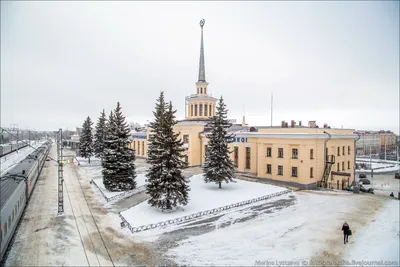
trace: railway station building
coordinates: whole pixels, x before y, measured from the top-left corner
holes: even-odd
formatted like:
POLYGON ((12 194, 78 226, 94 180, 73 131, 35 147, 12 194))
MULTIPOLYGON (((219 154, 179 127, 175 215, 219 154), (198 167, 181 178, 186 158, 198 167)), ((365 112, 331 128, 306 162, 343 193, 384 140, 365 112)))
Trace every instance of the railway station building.
MULTIPOLYGON (((320 129, 315 121, 309 121, 307 125, 303 125, 301 121, 297 123, 293 120, 289 122, 282 121, 280 126, 247 126, 244 116, 241 124, 233 124, 228 131, 236 136, 230 142, 231 157, 236 167, 236 171, 243 174, 247 174, 259 180, 271 181, 301 188, 313 188, 320 186, 336 189, 343 189, 352 183, 355 179, 355 144, 358 136, 353 129, 334 129, 325 124, 320 129)), ((203 27, 205 22, 201 23, 201 37, 200 56, 198 80, 195 84, 194 93, 186 97, 186 117, 175 125, 175 131, 179 133, 184 143, 185 153, 185 159, 189 166, 200 166, 204 165, 208 141, 207 135, 211 132, 209 121, 211 117, 215 115, 217 99, 210 95, 205 75, 205 69, 203 39, 203 27)), ((145 130, 138 132, 133 132, 131 136, 131 148, 136 150, 137 157, 147 158, 147 152, 150 130, 147 126, 145 130)))

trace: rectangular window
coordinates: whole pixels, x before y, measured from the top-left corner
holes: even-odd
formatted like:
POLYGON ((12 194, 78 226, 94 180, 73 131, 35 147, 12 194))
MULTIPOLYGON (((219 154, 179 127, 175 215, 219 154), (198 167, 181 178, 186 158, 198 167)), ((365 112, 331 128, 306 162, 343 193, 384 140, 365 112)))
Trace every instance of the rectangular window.
POLYGON ((340 171, 340 163, 337 163, 337 171, 340 171))
POLYGON ((144 145, 144 141, 142 141, 142 155, 146 154, 145 153, 144 145))
POLYGON ((271 174, 272 172, 272 165, 271 164, 267 164, 266 172, 267 174, 271 174))
POLYGON ((298 149, 297 148, 293 148, 292 151, 292 157, 293 159, 297 159, 298 157, 298 149))
POLYGON ((337 156, 340 156, 340 147, 338 145, 337 150, 337 156))
POLYGON ((197 116, 197 106, 199 105, 195 104, 195 116, 197 116))
POLYGON ((212 105, 209 105, 209 116, 212 116, 212 105))
POLYGON ((342 149, 342 155, 345 155, 345 146, 343 146, 342 149))
POLYGON ((206 156, 207 154, 208 146, 206 144, 204 147, 204 152, 206 156))
POLYGON ((203 104, 200 104, 199 107, 199 116, 203 116, 203 104))
POLYGON ((271 147, 267 147, 267 155, 265 156, 270 157, 272 156, 272 148, 271 147))
POLYGON ((313 154, 313 149, 310 149, 310 159, 314 159, 313 154))
POLYGON ((189 142, 189 135, 183 135, 183 142, 184 144, 188 144, 189 142))
POLYGON ((136 149, 136 141, 133 141, 133 149, 136 149))
POLYGON ((278 168, 278 175, 283 175, 283 166, 279 165, 278 168))
POLYGON ((310 178, 314 178, 313 173, 313 167, 311 167, 310 170, 310 178))
POLYGON ((191 116, 193 116, 193 105, 191 105, 191 116))
POLYGON ((246 169, 250 169, 251 165, 250 167, 250 159, 251 161, 250 155, 251 151, 250 147, 246 147, 246 169))
POLYGON ((350 161, 348 161, 348 169, 350 169, 350 161))
POLYGON ((140 144, 138 140, 138 150, 137 154, 140 155, 140 144))
POLYGON ((342 170, 344 171, 345 170, 344 166, 344 162, 342 162, 342 170))
POLYGON ((292 167, 292 177, 297 177, 297 167, 292 167))
POLYGON ((349 145, 348 148, 348 155, 352 154, 351 153, 350 154, 351 150, 349 145))
POLYGON ((283 158, 283 148, 278 148, 278 158, 283 158))
POLYGON ((208 105, 206 104, 204 104, 204 116, 208 116, 208 113, 207 115, 208 112, 207 113, 208 110, 208 105))
POLYGON ((236 167, 238 167, 238 147, 234 147, 234 162, 236 167))

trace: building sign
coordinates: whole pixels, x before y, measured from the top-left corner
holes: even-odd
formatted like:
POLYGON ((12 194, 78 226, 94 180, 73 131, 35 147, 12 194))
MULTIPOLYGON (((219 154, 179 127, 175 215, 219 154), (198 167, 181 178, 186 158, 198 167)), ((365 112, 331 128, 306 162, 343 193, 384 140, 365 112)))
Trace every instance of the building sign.
POLYGON ((147 139, 147 136, 140 136, 132 135, 132 138, 135 139, 147 139))
POLYGON ((233 138, 228 140, 228 142, 240 142, 245 143, 243 142, 248 142, 248 138, 245 138, 235 137, 233 138))

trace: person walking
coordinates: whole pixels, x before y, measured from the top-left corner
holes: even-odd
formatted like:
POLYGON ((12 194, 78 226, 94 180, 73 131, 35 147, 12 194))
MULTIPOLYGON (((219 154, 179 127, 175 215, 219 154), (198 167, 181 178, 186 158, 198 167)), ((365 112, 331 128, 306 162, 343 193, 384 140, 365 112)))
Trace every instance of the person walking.
POLYGON ((351 231, 349 226, 347 222, 345 221, 342 227, 342 229, 344 236, 344 244, 348 243, 348 237, 351 231))

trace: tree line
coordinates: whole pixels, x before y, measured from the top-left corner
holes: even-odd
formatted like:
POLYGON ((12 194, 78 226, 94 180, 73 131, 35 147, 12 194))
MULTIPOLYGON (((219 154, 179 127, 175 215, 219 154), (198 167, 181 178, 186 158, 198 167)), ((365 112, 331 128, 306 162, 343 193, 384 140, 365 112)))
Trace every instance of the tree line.
MULTIPOLYGON (((149 125, 150 129, 148 144, 148 162, 150 166, 146 174, 146 192, 150 196, 148 203, 152 206, 165 210, 170 210, 179 205, 186 205, 189 201, 189 179, 184 177, 183 170, 188 166, 184 159, 185 155, 185 149, 179 133, 174 132, 174 127, 178 122, 175 115, 176 111, 173 107, 172 102, 166 102, 162 91, 156 101, 155 110, 153 111, 154 119, 149 125)), ((126 191, 136 188, 135 151, 129 147, 130 142, 129 138, 130 130, 121 109, 120 102, 107 118, 103 109, 95 127, 95 134, 92 133, 92 122, 89 116, 84 121, 80 138, 80 156, 89 159, 94 156, 100 158, 102 163, 103 184, 109 191, 126 191)), ((209 140, 203 170, 205 183, 215 182, 222 189, 221 182, 231 182, 234 175, 234 164, 230 158, 228 144, 234 135, 228 134, 228 129, 231 125, 227 119, 227 110, 222 97, 218 103, 216 115, 210 119, 211 132, 207 136, 209 140)))

